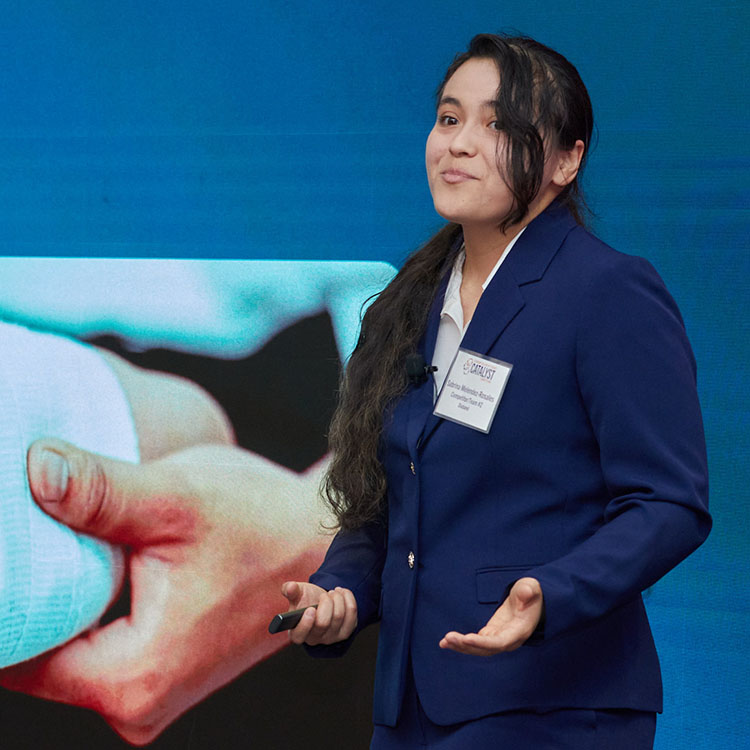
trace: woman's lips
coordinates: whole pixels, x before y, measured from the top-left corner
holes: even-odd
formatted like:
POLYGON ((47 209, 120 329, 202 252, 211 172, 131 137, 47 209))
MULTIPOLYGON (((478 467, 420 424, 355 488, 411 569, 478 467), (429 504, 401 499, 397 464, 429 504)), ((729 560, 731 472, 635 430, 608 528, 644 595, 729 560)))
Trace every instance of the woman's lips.
POLYGON ((441 171, 441 175, 444 181, 450 184, 455 184, 477 179, 477 178, 472 175, 461 170, 453 169, 441 171))

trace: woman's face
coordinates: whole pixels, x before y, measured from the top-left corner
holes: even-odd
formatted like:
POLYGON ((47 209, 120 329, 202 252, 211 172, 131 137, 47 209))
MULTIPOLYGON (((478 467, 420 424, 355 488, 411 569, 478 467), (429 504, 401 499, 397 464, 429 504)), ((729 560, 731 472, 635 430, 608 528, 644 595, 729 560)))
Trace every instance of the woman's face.
MULTIPOLYGON (((459 67, 445 85, 438 107, 436 122, 426 142, 426 165, 429 185, 436 211, 446 219, 466 226, 483 224, 497 227, 513 208, 513 196, 497 167, 505 163, 506 134, 496 129, 495 102, 500 81, 495 61, 473 57, 459 67)), ((555 151, 547 155, 540 191, 530 205, 524 224, 529 221, 553 200, 561 189, 559 167, 561 152, 555 151)), ((575 167, 570 174, 571 180, 575 175, 583 146, 581 141, 581 148, 576 147, 575 167)))
POLYGON ((444 218, 464 225, 474 223, 491 223, 496 226, 511 210, 513 203, 512 193, 499 173, 497 164, 504 162, 505 135, 496 129, 496 114, 494 104, 499 86, 499 74, 495 63, 490 59, 472 58, 459 67, 445 85, 438 107, 436 122, 427 140, 426 149, 426 164, 428 180, 436 211, 444 218))

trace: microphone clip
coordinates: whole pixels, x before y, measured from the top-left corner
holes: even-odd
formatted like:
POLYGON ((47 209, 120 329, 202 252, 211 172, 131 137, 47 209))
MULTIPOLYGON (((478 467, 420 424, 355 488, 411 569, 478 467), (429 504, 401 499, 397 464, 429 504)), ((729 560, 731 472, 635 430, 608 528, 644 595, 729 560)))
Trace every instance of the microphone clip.
POLYGON ((409 380, 412 385, 420 385, 427 381, 429 375, 439 369, 436 366, 428 365, 421 354, 418 353, 409 355, 406 359, 406 370, 409 380))

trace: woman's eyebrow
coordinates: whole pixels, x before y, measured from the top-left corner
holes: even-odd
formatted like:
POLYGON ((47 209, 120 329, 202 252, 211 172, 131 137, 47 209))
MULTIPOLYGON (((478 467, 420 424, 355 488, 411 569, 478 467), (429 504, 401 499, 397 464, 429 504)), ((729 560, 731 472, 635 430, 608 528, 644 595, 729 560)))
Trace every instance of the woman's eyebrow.
POLYGON ((461 103, 458 99, 454 97, 447 96, 441 98, 439 102, 439 106, 448 105, 454 106, 461 107, 461 103))
MULTIPOLYGON (((462 107, 460 100, 451 96, 441 97, 438 106, 443 106, 447 105, 451 106, 462 107)), ((481 107, 485 109, 496 109, 497 105, 497 100, 487 100, 481 103, 481 107)))

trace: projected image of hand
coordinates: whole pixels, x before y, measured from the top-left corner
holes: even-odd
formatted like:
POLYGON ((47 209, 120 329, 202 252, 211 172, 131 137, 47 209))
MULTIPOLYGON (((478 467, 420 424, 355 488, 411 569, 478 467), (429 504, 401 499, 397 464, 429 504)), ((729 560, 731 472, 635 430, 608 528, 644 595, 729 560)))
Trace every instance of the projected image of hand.
POLYGON ((131 591, 130 614, 93 630, 57 650, 0 673, 2 685, 45 698, 94 709, 126 740, 139 745, 150 741, 186 709, 286 643, 267 634, 266 625, 278 606, 278 580, 303 579, 320 561, 327 539, 319 533, 316 501, 318 474, 315 470, 299 476, 240 448, 224 445, 197 445, 141 465, 109 460, 55 439, 35 442, 28 454, 29 480, 34 497, 46 512, 69 526, 126 547, 131 591))

